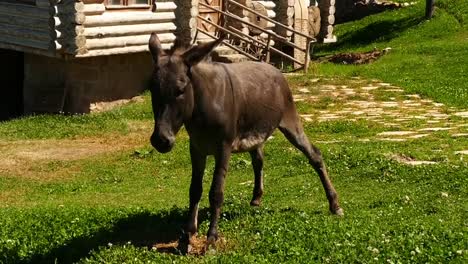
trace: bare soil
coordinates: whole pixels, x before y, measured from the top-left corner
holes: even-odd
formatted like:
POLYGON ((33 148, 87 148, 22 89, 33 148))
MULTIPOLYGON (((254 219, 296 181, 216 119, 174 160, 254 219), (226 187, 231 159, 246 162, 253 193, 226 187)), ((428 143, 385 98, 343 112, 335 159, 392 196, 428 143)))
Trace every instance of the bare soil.
POLYGON ((395 155, 391 155, 391 158, 396 161, 404 164, 416 166, 421 165, 427 165, 436 164, 436 162, 431 161, 427 161, 417 160, 411 157, 401 154, 393 154, 395 155))
POLYGON ((52 178, 61 178, 80 168, 72 166, 60 167, 53 173, 41 170, 41 165, 48 164, 52 162, 68 161, 72 161, 91 158, 98 155, 129 150, 148 143, 151 131, 151 124, 141 122, 133 124, 129 124, 130 131, 127 135, 115 134, 109 134, 98 137, 87 137, 72 139, 21 140, 9 141, 0 140, 0 171, 9 175, 16 175, 21 177, 45 180, 52 178))
MULTIPOLYGON (((197 256, 201 256, 209 254, 210 250, 209 248, 207 252, 207 239, 205 235, 201 237, 193 237, 192 240, 190 250, 188 253, 190 255, 197 256)), ((179 253, 179 240, 175 240, 170 242, 164 243, 158 243, 153 245, 153 249, 159 252, 176 254, 179 253)), ((215 249, 211 249, 215 252, 221 252, 226 250, 227 246, 226 240, 224 237, 220 237, 215 245, 215 249)))

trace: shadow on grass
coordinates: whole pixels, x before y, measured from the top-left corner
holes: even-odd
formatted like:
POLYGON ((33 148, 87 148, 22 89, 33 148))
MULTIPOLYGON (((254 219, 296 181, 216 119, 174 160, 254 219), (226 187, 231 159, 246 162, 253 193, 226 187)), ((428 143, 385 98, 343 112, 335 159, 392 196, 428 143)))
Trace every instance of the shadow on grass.
POLYGON ((384 12, 393 10, 397 10, 401 8, 401 6, 389 4, 365 4, 357 3, 347 7, 343 14, 337 17, 335 23, 338 24, 358 20, 371 15, 378 14, 384 12))
MULTIPOLYGON (((100 247, 107 247, 110 243, 114 245, 123 245, 131 241, 131 244, 138 247, 144 247, 150 249, 157 244, 161 244, 170 243, 178 240, 183 233, 183 228, 187 218, 185 209, 175 208, 168 211, 160 212, 156 214, 148 212, 132 215, 116 222, 112 228, 98 231, 87 236, 78 237, 44 254, 37 254, 31 257, 26 263, 73 263, 89 256, 92 251, 99 250, 100 247)), ((202 209, 199 213, 200 223, 208 218, 208 209, 202 209)), ((170 250, 166 248, 157 251, 176 254, 181 254, 177 249, 170 250)))
POLYGON ((321 51, 334 51, 341 48, 356 48, 378 42, 387 42, 399 36, 403 32, 421 23, 425 19, 422 17, 407 17, 396 20, 376 21, 358 30, 351 31, 339 36, 339 42, 332 44, 328 44, 320 48, 321 51))

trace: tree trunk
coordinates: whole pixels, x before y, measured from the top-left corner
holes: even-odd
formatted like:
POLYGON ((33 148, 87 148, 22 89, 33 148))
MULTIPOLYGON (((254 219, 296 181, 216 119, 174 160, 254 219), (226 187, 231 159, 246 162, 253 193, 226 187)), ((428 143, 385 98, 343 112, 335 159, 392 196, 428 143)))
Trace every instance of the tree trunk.
POLYGON ((425 15, 426 19, 431 19, 433 15, 434 11, 435 0, 426 0, 426 11, 425 15))

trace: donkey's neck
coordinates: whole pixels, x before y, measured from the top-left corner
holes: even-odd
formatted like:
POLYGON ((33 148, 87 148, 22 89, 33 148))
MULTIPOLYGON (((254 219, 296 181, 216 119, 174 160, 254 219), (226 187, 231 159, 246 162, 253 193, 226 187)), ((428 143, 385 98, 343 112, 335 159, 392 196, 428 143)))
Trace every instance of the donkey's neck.
POLYGON ((191 77, 193 93, 193 101, 194 105, 191 119, 186 124, 187 129, 197 134, 195 130, 204 130, 209 127, 213 127, 213 129, 220 128, 226 126, 231 126, 237 119, 235 98, 234 91, 232 87, 232 81, 235 76, 230 76, 228 65, 223 65, 220 63, 201 63, 191 69, 191 77))
POLYGON ((195 104, 204 102, 207 100, 218 103, 228 100, 233 98, 232 81, 233 77, 229 75, 225 64, 219 63, 203 62, 191 68, 192 82, 195 104))

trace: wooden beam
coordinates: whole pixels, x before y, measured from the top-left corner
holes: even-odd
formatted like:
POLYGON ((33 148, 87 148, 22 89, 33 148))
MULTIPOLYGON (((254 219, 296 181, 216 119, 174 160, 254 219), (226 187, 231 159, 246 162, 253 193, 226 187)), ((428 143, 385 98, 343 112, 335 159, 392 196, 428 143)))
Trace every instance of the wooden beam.
POLYGON ((86 45, 87 39, 83 36, 63 36, 65 37, 57 40, 61 45, 62 45, 64 50, 72 54, 79 53, 80 50, 84 50, 86 49, 86 45))
POLYGON ((104 4, 104 0, 80 0, 85 4, 104 4))
POLYGON ((38 7, 50 7, 51 5, 50 1, 48 0, 35 0, 35 5, 38 7))
POLYGON ((19 36, 15 36, 0 34, 0 43, 6 44, 15 45, 43 50, 49 51, 54 50, 55 50, 55 47, 52 47, 51 42, 41 41, 36 40, 25 37, 19 36))
POLYGON ((116 26, 94 27, 89 28, 85 28, 84 35, 89 38, 103 38, 115 36, 124 36, 144 34, 149 34, 153 32, 165 33, 168 32, 173 32, 176 30, 176 26, 172 23, 157 23, 153 24, 144 24, 116 26))
POLYGON ((106 10, 106 8, 104 4, 85 4, 84 6, 83 13, 88 16, 99 15, 103 14, 106 10))
POLYGON ((162 12, 160 13, 127 11, 129 12, 107 12, 99 16, 90 16, 86 18, 84 25, 88 27, 115 25, 142 24, 145 23, 166 22, 174 20, 175 16, 174 12, 162 12))
POLYGON ((60 13, 54 16, 56 17, 60 20, 60 24, 61 24, 64 26, 71 26, 76 24, 80 25, 84 24, 86 20, 86 16, 84 13, 80 12, 81 13, 60 13))
POLYGON ((38 41, 49 42, 52 40, 51 35, 51 31, 48 27, 48 25, 45 25, 45 27, 40 29, 32 29, 9 25, 4 24, 0 24, 0 35, 5 35, 22 38, 34 40, 38 41))
POLYGON ((71 25, 73 26, 63 27, 61 26, 57 27, 57 30, 61 32, 62 36, 72 37, 77 36, 83 35, 84 31, 84 27, 80 25, 71 25))
POLYGON ((67 2, 62 2, 56 5, 57 9, 57 14, 62 14, 60 13, 67 14, 72 14, 76 13, 83 12, 85 8, 85 4, 84 4, 81 2, 69 1, 65 1, 67 2))
POLYGON ((22 5, 18 4, 0 2, 0 16, 7 16, 13 15, 27 17, 32 17, 37 18, 48 19, 53 11, 53 9, 49 8, 39 8, 35 6, 22 5))
POLYGON ((157 0, 156 5, 156 12, 165 12, 172 11, 176 10, 177 6, 174 2, 158 2, 157 0))
POLYGON ((277 6, 276 5, 273 1, 254 1, 261 4, 264 6, 265 6, 265 8, 269 9, 273 9, 277 6))
MULTIPOLYGON (((144 35, 116 37, 98 39, 87 39, 86 43, 86 47, 88 50, 113 48, 130 46, 143 45, 148 44, 149 39, 149 35, 146 34, 144 35)), ((159 40, 160 38, 161 43, 172 43, 176 38, 174 34, 170 33, 164 33, 162 34, 158 34, 159 40)))
POLYGON ((23 41, 25 40, 21 40, 19 41, 23 43, 21 44, 17 44, 5 43, 1 35, 0 37, 0 49, 14 50, 16 51, 28 53, 45 56, 49 57, 53 57, 57 58, 61 57, 59 53, 57 53, 53 50, 48 50, 40 49, 28 46, 24 46, 26 43, 26 45, 30 45, 31 44, 23 41))
MULTIPOLYGON (((85 53, 76 55, 76 57, 87 57, 102 56, 113 55, 124 54, 135 53, 144 52, 148 52, 149 49, 147 44, 143 45, 133 46, 117 48, 105 49, 92 50, 85 53)), ((173 45, 171 44, 162 44, 162 48, 164 49, 168 49, 173 45)))
POLYGON ((25 16, 16 14, 11 14, 13 15, 0 15, 0 25, 10 25, 15 26, 32 29, 43 29, 48 27, 50 28, 51 23, 51 19, 49 18, 41 18, 25 16))

